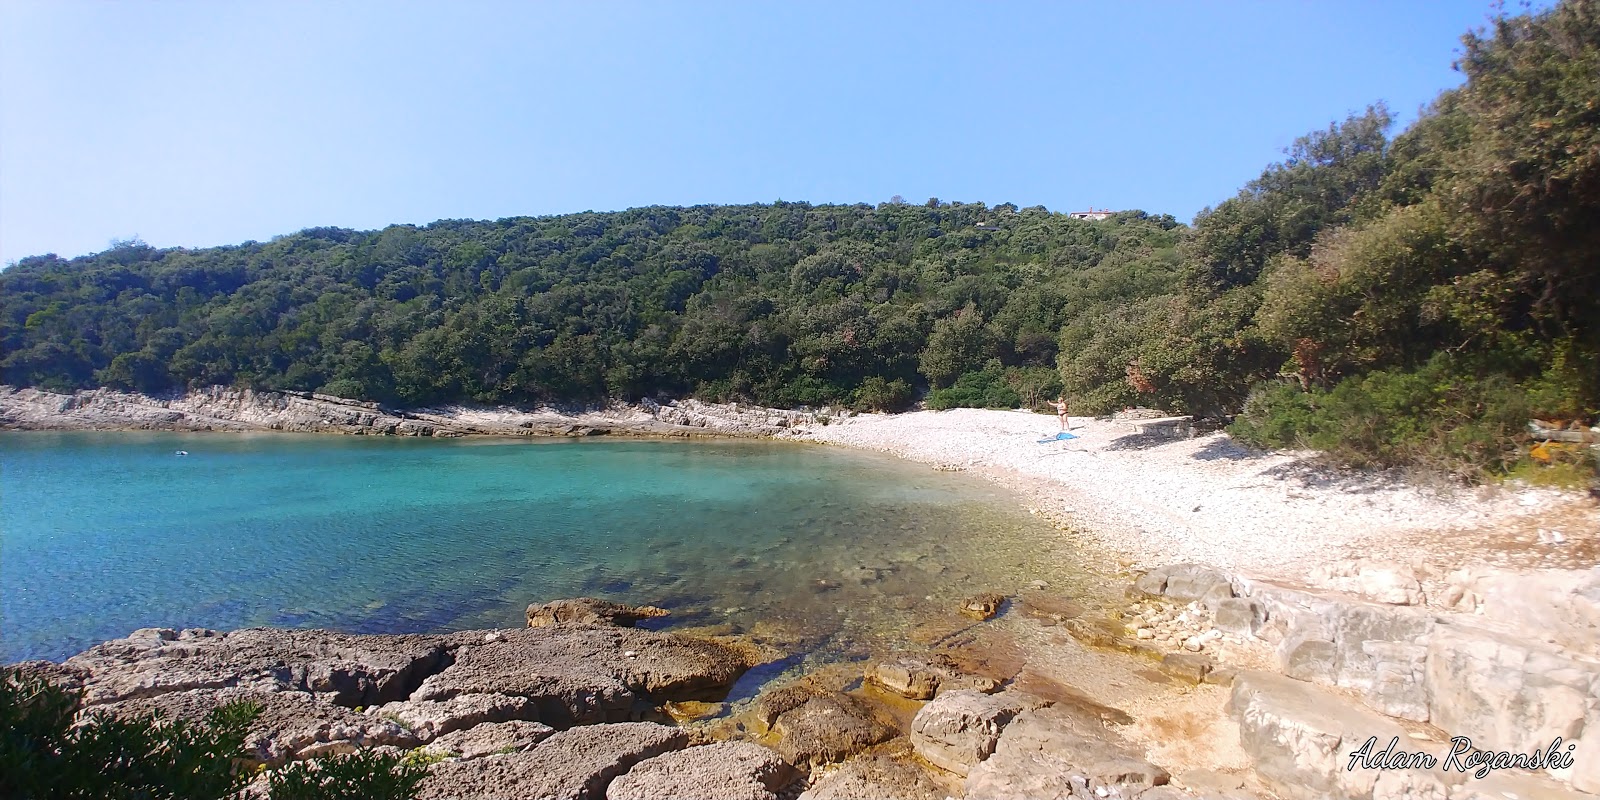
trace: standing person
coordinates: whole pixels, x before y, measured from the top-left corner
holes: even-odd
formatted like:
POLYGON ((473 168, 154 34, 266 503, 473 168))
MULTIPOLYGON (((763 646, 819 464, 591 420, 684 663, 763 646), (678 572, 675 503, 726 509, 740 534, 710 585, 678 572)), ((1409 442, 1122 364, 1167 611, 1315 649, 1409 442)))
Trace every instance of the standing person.
POLYGON ((1068 406, 1063 395, 1053 401, 1049 401, 1048 404, 1055 408, 1060 424, 1060 430, 1065 431, 1068 429, 1068 406))

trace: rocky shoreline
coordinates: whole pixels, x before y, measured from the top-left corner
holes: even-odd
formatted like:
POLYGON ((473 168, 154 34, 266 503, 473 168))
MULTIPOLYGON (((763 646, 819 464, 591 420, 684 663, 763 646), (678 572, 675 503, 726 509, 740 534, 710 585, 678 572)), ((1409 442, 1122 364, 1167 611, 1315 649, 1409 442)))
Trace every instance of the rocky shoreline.
POLYGON ((825 414, 688 400, 659 403, 648 399, 632 405, 615 405, 602 409, 445 407, 401 409, 314 393, 213 387, 170 396, 152 396, 99 388, 64 395, 36 389, 0 386, 0 430, 17 430, 290 432, 450 438, 464 436, 552 437, 623 436, 691 438, 772 436, 793 426, 823 421, 825 414))
MULTIPOLYGON (((1131 457, 1105 429, 1090 427, 1082 436, 1102 460, 1082 471, 1031 475, 1044 452, 1009 440, 1039 422, 1005 412, 853 419, 823 428, 821 415, 687 403, 587 412, 452 409, 400 412, 323 397, 213 390, 165 400, 100 391, 69 396, 0 388, 0 427, 62 429, 267 430, 432 436, 509 435, 777 436, 873 447, 941 466, 1056 481, 1031 494, 1075 536, 1083 517, 1053 492, 1070 483, 1069 504, 1102 503, 1093 523, 1145 505, 1097 487, 1137 493, 1136 469, 1173 469, 1167 481, 1245 486, 1219 510, 1169 506, 1121 544, 1130 564, 1169 555, 1263 549, 1131 573, 1125 602, 1089 611, 1038 581, 1014 595, 980 595, 907 633, 905 649, 827 667, 780 686, 766 667, 791 656, 785 642, 731 629, 647 631, 632 626, 666 612, 583 599, 529 607, 528 628, 433 635, 367 636, 321 631, 144 629, 58 663, 29 662, 21 668, 84 690, 88 712, 201 716, 220 703, 245 698, 265 707, 249 742, 257 760, 268 765, 373 747, 426 751, 433 760, 422 796, 429 798, 568 797, 581 798, 1034 798, 1461 800, 1600 797, 1600 571, 1591 558, 1593 512, 1564 510, 1561 550, 1578 569, 1533 568, 1543 556, 1496 567, 1482 548, 1530 534, 1524 557, 1553 539, 1527 501, 1472 500, 1451 519, 1478 520, 1484 532, 1461 527, 1424 539, 1432 511, 1346 539, 1344 533, 1421 496, 1404 487, 1296 480, 1282 499, 1261 478, 1284 481, 1285 456, 1238 454, 1219 442, 1141 443, 1131 457), (1238 508, 1263 492, 1292 520, 1303 510, 1324 513, 1318 548, 1239 521, 1238 508), (1564 754, 1531 770, 1495 768, 1541 748, 1564 754), (1462 740, 1490 765, 1479 775, 1448 758, 1462 740), (1380 559, 1408 548, 1428 550, 1426 559, 1380 559), (958 423, 944 438, 928 435, 927 425, 958 423), (1385 536, 1390 549, 1359 546, 1385 536)), ((1085 529, 1115 550, 1124 525, 1085 529)))
POLYGON ((1208 697, 1246 762, 1221 769, 1163 762, 1144 727, 1152 712, 1119 708, 1087 672, 1076 686, 1054 680, 1031 658, 974 661, 963 644, 848 664, 782 685, 763 685, 759 668, 788 654, 755 636, 643 630, 632 626, 663 611, 583 598, 528 607, 528 628, 427 635, 353 635, 320 630, 140 630, 63 661, 12 665, 83 692, 86 713, 199 718, 222 703, 244 700, 264 708, 246 740, 254 760, 269 767, 368 748, 419 750, 429 757, 422 798, 749 798, 999 800, 1010 798, 1342 798, 1365 800, 1595 797, 1600 785, 1600 570, 1535 575, 1490 571, 1464 577, 1451 598, 1459 610, 1440 614, 1407 596, 1408 582, 1377 564, 1350 565, 1348 592, 1313 589, 1231 575, 1198 564, 1180 564, 1145 573, 1129 586, 1127 607, 1104 618, 1080 614, 1040 587, 1015 597, 975 596, 959 610, 984 626, 1023 625, 1065 632, 1075 648, 1119 659, 1121 680, 1146 671, 1203 713, 1208 697), (1491 768, 1478 775, 1447 759, 1457 736, 1489 756, 1557 749, 1571 758, 1538 770, 1491 768), (1434 755, 1436 764, 1355 763, 1369 738, 1393 752, 1434 755), (1550 635, 1530 637, 1530 621, 1550 635))

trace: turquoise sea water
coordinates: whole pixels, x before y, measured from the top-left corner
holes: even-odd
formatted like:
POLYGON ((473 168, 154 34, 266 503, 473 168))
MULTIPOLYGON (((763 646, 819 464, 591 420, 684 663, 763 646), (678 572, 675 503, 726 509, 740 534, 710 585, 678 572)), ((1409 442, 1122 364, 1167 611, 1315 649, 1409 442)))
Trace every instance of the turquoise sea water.
POLYGON ((0 439, 0 659, 61 658, 140 627, 328 627, 355 632, 421 632, 520 625, 527 603, 584 594, 673 609, 670 625, 780 626, 810 649, 843 651, 891 643, 926 614, 950 609, 964 594, 993 589, 1010 592, 1033 578, 1071 582, 1070 559, 1053 530, 1020 510, 1014 499, 987 483, 870 453, 778 442, 435 440, 286 435, 6 432, 0 439))

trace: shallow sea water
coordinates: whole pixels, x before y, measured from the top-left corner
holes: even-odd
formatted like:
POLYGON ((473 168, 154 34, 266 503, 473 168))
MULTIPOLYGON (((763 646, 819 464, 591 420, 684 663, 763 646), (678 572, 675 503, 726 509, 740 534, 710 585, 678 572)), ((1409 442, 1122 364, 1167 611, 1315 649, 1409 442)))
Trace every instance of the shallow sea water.
POLYGON ((1063 594, 1093 593, 1095 578, 1075 567, 1074 554, 1057 530, 1022 509, 1014 496, 987 482, 872 453, 783 442, 440 440, 293 435, 7 432, 0 435, 0 661, 63 657, 141 627, 325 627, 354 632, 429 632, 521 625, 528 603, 584 595, 670 608, 666 627, 714 625, 737 631, 779 631, 813 659, 847 658, 896 646, 922 620, 948 613, 963 597, 984 590, 1011 592, 1039 578, 1063 594))

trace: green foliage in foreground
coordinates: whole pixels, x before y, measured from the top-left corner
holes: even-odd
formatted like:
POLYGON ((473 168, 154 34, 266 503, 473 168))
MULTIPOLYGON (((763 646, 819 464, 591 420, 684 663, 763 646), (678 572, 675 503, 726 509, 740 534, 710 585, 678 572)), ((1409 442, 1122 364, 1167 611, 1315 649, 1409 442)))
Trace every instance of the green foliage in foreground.
MULTIPOLYGON (((261 707, 243 702, 219 706, 198 722, 152 717, 136 719, 93 713, 85 723, 74 725, 82 700, 82 691, 68 691, 40 677, 12 669, 0 676, 0 796, 9 800, 215 800, 238 797, 256 771, 248 763, 244 740, 261 707)), ((295 764, 270 775, 271 800, 339 800, 359 798, 402 800, 412 799, 426 767, 395 756, 371 751, 295 764)))
POLYGON ((311 761, 294 762, 269 774, 269 792, 271 800, 412 800, 427 770, 425 761, 371 751, 361 751, 356 753, 311 761))

